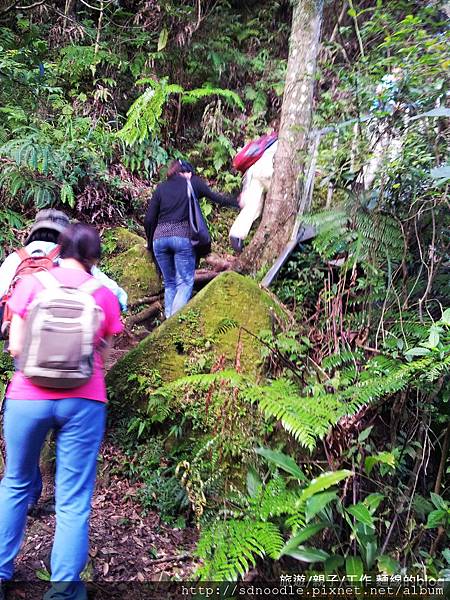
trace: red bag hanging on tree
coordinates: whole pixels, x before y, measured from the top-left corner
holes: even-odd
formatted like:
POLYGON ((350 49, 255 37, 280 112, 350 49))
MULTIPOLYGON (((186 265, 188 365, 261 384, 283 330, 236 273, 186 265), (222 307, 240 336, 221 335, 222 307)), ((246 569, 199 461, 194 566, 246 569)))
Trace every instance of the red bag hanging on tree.
POLYGON ((235 169, 243 173, 259 159, 268 147, 269 148, 277 139, 277 133, 273 132, 248 143, 244 147, 234 158, 232 164, 235 169))

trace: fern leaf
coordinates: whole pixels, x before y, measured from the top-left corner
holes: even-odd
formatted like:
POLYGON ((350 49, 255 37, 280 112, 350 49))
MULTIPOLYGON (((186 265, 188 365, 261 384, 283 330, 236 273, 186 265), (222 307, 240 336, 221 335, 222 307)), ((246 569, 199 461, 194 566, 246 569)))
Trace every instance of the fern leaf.
POLYGON ((217 581, 232 580, 239 576, 244 576, 251 566, 256 565, 256 557, 268 556, 275 559, 279 554, 283 545, 283 539, 277 526, 268 522, 256 522, 252 520, 231 520, 224 522, 216 522, 210 527, 203 531, 197 547, 197 555, 206 562, 196 573, 202 580, 217 581))

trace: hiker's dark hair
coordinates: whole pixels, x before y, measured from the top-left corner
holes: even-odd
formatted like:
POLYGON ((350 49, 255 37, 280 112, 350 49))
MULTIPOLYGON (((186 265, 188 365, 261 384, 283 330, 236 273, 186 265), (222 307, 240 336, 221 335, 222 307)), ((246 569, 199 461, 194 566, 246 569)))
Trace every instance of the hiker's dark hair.
POLYGON ((181 172, 184 173, 190 173, 195 174, 195 170, 191 163, 188 163, 190 162, 184 160, 180 160, 181 172))
POLYGON ((61 247, 60 258, 73 258, 80 262, 89 274, 93 265, 96 260, 100 259, 101 253, 101 246, 100 237, 96 229, 92 226, 81 223, 76 223, 69 226, 65 231, 60 234, 58 241, 61 247))
POLYGON ((32 242, 38 241, 45 242, 50 242, 56 244, 58 240, 60 234, 57 230, 43 228, 35 231, 28 237, 27 241, 27 245, 32 242))
POLYGON ((169 163, 167 173, 167 178, 171 177, 174 175, 178 174, 182 171, 182 167, 180 161, 178 160, 173 160, 169 163))

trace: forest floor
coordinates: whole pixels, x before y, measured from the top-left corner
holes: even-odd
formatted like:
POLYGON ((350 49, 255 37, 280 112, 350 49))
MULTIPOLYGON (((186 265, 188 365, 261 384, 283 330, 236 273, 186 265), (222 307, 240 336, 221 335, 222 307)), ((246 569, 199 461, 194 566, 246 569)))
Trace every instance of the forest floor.
MULTIPOLYGON (((113 474, 109 466, 120 462, 123 458, 109 440, 105 440, 100 453, 101 460, 92 506, 89 560, 85 573, 87 580, 107 582, 128 581, 155 581, 186 580, 193 569, 192 552, 195 546, 197 535, 195 528, 178 529, 165 526, 155 512, 143 512, 138 500, 140 485, 131 483, 118 474, 113 474)), ((54 533, 55 515, 47 513, 47 508, 53 501, 53 475, 44 475, 44 490, 35 515, 28 517, 24 543, 16 561, 15 581, 31 581, 46 578, 49 570, 49 559, 54 533)))

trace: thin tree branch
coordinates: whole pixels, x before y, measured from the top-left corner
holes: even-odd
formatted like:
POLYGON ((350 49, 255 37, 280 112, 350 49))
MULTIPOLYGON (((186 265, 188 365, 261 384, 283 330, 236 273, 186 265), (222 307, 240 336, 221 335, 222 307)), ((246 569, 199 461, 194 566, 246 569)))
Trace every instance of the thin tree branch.
POLYGON ((101 34, 103 17, 104 15, 104 0, 100 0, 100 12, 98 20, 97 29, 96 39, 94 49, 94 55, 96 55, 97 54, 99 50, 101 34))
POLYGON ((328 41, 330 44, 334 43, 336 37, 338 33, 339 29, 341 25, 347 9, 347 0, 343 2, 342 8, 337 20, 336 24, 330 37, 328 41))
POLYGON ((355 10, 353 5, 353 1, 351 0, 347 0, 349 1, 349 5, 352 12, 352 16, 354 24, 356 34, 362 58, 365 58, 365 56, 363 44, 361 34, 359 28, 355 10))
POLYGON ((104 9, 105 8, 111 4, 112 0, 110 0, 105 4, 104 5, 103 0, 101 0, 101 4, 100 7, 96 7, 86 2, 86 0, 80 0, 84 5, 93 10, 100 11, 101 13, 104 9))
POLYGON ((38 0, 38 1, 30 5, 24 6, 19 6, 18 7, 17 2, 13 2, 10 6, 1 12, 0 13, 0 17, 15 9, 22 10, 29 10, 34 8, 45 3, 45 0, 38 0))
POLYGON ((33 4, 26 6, 17 6, 16 8, 20 10, 28 10, 36 7, 45 3, 46 0, 39 0, 33 4))

